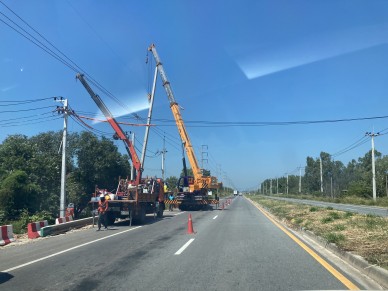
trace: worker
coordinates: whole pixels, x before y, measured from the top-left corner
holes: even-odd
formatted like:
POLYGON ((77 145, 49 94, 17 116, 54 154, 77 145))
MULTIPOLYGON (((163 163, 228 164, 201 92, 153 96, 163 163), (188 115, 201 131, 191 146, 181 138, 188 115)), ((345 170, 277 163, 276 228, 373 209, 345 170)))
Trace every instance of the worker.
POLYGON ((98 205, 98 215, 99 213, 98 220, 98 227, 97 231, 100 231, 101 229, 101 222, 104 226, 106 231, 108 229, 107 226, 107 216, 108 206, 108 202, 105 198, 105 195, 101 193, 100 198, 98 205))
POLYGON ((170 201, 169 206, 169 211, 173 211, 173 203, 174 197, 173 192, 170 192, 169 197, 169 203, 170 201))

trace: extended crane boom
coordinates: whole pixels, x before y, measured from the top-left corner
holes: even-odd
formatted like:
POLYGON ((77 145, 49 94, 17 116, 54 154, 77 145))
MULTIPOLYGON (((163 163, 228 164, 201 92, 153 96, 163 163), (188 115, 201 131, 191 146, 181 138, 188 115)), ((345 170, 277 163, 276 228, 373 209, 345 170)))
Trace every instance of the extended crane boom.
POLYGON ((141 164, 133 144, 128 138, 125 133, 122 129, 109 110, 100 97, 96 94, 94 92, 84 78, 83 74, 77 74, 75 78, 79 79, 82 84, 88 92, 98 107, 100 109, 115 132, 114 138, 119 139, 123 141, 126 149, 132 161, 133 166, 136 171, 136 186, 140 183, 142 171, 141 164))
POLYGON ((175 100, 174 95, 161 61, 154 44, 152 44, 148 50, 152 52, 156 62, 156 66, 160 74, 170 105, 178 130, 186 151, 193 172, 194 178, 194 183, 190 187, 190 192, 202 190, 213 187, 216 188, 217 186, 217 179, 214 177, 207 177, 203 176, 202 172, 199 166, 195 155, 194 150, 187 132, 185 126, 178 104, 175 100))

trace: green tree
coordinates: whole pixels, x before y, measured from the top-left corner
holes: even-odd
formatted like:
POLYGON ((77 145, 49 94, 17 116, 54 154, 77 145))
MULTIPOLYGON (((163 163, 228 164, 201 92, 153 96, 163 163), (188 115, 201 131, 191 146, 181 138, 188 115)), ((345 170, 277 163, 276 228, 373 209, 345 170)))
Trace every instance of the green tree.
POLYGON ((78 214, 86 207, 92 193, 94 193, 96 187, 113 191, 117 188, 119 177, 126 177, 130 175, 130 168, 127 155, 122 155, 118 152, 118 148, 114 145, 112 141, 104 137, 100 139, 88 132, 84 132, 74 139, 75 147, 73 162, 73 166, 74 170, 68 175, 68 202, 75 203, 75 212, 78 214))
POLYGON ((165 182, 167 186, 169 191, 174 191, 172 190, 176 189, 178 181, 178 178, 174 176, 169 176, 171 177, 166 178, 165 182))
POLYGON ((38 211, 39 199, 38 193, 40 189, 36 184, 30 182, 29 178, 26 172, 19 170, 13 172, 4 179, 1 184, 0 191, 0 201, 2 201, 0 208, 5 214, 9 218, 15 218, 21 213, 23 209, 27 209, 30 212, 34 212, 38 211))

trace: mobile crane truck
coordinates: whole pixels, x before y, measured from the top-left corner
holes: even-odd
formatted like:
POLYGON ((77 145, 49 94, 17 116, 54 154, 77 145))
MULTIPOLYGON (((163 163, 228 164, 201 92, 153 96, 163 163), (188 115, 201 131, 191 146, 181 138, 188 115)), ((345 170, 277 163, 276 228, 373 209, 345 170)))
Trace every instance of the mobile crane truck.
POLYGON ((178 180, 178 193, 176 199, 179 209, 183 210, 187 209, 196 210, 206 209, 211 204, 218 204, 219 202, 217 195, 214 197, 207 194, 210 189, 218 189, 219 185, 216 177, 208 176, 204 176, 199 166, 181 114, 179 106, 175 100, 173 92, 154 44, 152 44, 148 49, 153 55, 155 59, 157 69, 161 77, 170 105, 178 130, 192 169, 194 177, 188 177, 185 159, 183 156, 183 166, 184 176, 178 180))
MULTIPOLYGON (((132 162, 132 166, 134 170, 134 179, 120 179, 115 193, 109 193, 109 207, 108 212, 109 224, 113 224, 117 217, 123 219, 130 218, 130 225, 133 219, 140 224, 145 222, 146 214, 152 213, 156 213, 158 217, 163 217, 163 212, 165 208, 164 201, 164 187, 163 180, 158 178, 142 178, 142 172, 143 170, 134 146, 102 100, 91 88, 82 74, 77 74, 76 78, 80 81, 98 107, 100 109, 115 132, 113 138, 122 140, 129 156, 132 162)), ((99 198, 96 192, 90 202, 98 203, 99 198)))

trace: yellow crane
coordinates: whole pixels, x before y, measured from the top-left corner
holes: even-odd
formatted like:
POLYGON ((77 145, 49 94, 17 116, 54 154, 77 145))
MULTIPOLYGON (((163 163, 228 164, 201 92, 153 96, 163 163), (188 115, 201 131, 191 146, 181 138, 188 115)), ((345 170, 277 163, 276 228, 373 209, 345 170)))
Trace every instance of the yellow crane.
POLYGON ((188 177, 185 161, 183 158, 184 175, 186 176, 180 178, 179 187, 180 189, 178 197, 178 204, 181 200, 180 208, 184 208, 184 206, 192 208, 202 208, 201 205, 206 205, 212 203, 216 203, 216 200, 209 199, 208 190, 211 189, 216 189, 220 186, 217 182, 217 178, 212 176, 204 176, 196 158, 193 147, 188 134, 181 114, 179 105, 176 101, 169 81, 168 80, 161 61, 154 44, 152 44, 148 49, 153 55, 155 59, 157 69, 161 77, 170 105, 178 130, 180 136, 193 172, 193 177, 188 177))

